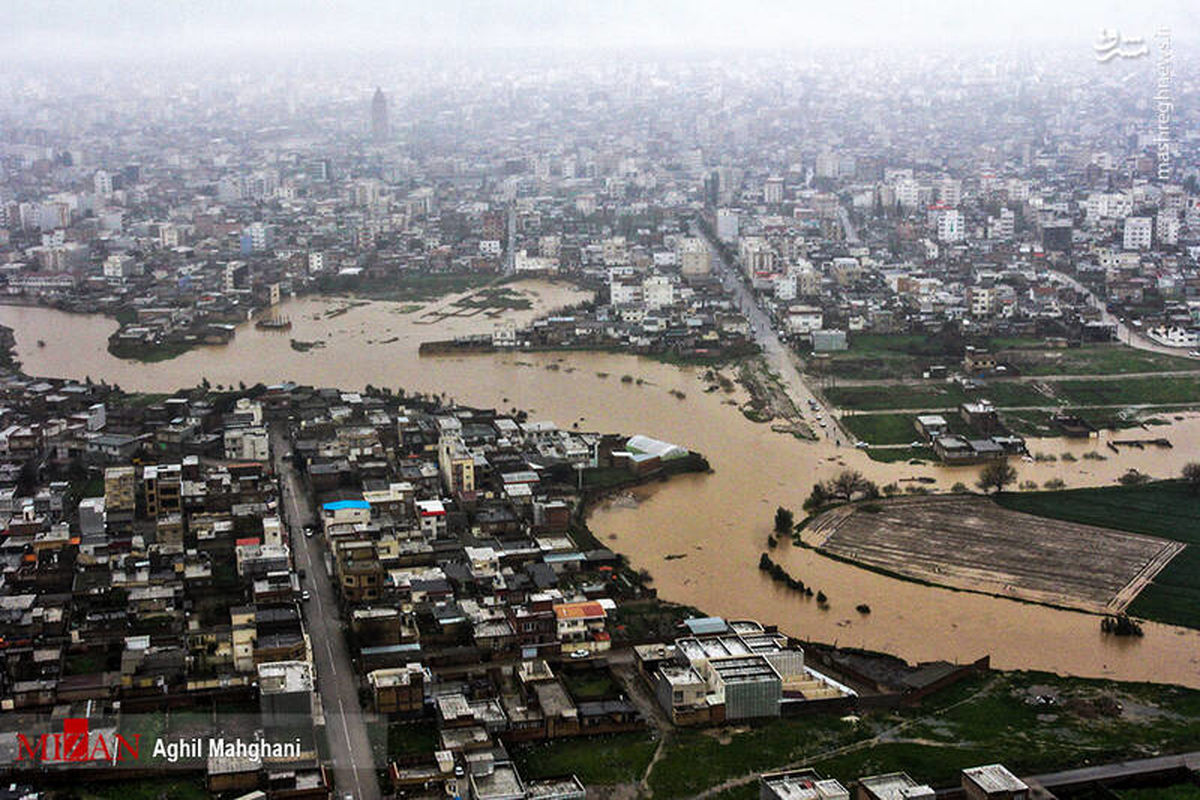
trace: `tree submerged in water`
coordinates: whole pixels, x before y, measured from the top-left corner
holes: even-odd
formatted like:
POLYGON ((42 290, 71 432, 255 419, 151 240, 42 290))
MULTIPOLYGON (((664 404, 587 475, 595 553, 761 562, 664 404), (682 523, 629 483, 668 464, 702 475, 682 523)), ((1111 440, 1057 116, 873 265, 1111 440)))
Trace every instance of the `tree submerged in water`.
POLYGON ((1103 633, 1119 636, 1125 636, 1142 637, 1144 634, 1141 624, 1124 614, 1114 616, 1107 616, 1102 619, 1101 628, 1103 633))

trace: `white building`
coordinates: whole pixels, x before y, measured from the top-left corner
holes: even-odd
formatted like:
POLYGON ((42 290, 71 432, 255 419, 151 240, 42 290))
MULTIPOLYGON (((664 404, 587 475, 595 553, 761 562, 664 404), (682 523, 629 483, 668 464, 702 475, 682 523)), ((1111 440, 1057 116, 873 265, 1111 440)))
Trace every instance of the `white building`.
POLYGON ((680 267, 681 274, 687 276, 700 276, 707 275, 711 272, 712 262, 711 252, 706 242, 698 238, 683 238, 677 246, 677 262, 680 267))
POLYGON ((763 193, 764 202, 768 204, 779 204, 783 202, 784 194, 784 183, 782 178, 778 176, 771 176, 765 181, 763 193))
POLYGON ((1002 208, 998 217, 989 217, 987 236, 991 239, 1011 239, 1015 234, 1015 214, 1010 208, 1002 208))
POLYGON ((493 346, 498 347, 515 347, 517 344, 517 327, 515 321, 511 320, 507 320, 496 323, 493 330, 492 341, 493 346))
POLYGON ((1152 219, 1148 217, 1126 217, 1124 226, 1123 246, 1125 250, 1144 250, 1151 248, 1152 238, 1152 219))
POLYGON ((248 461, 265 461, 269 459, 269 437, 265 428, 259 427, 247 427, 245 428, 231 428, 226 430, 224 434, 224 448, 225 458, 229 460, 248 461))
POLYGON ((113 192, 113 186, 111 174, 104 170, 99 170, 95 173, 93 181, 95 194, 99 196, 107 198, 112 196, 113 192))
POLYGON ((992 315, 995 296, 995 290, 991 288, 976 287, 972 287, 969 292, 970 310, 971 316, 979 318, 989 317, 992 315))
POLYGON ((675 301, 674 286, 668 277, 660 275, 646 277, 642 284, 642 293, 643 301, 647 309, 652 311, 673 305, 675 301))
POLYGON ((823 314, 820 308, 808 306, 793 306, 787 310, 787 328, 790 333, 804 335, 823 328, 823 314))
POLYGON ((786 275, 777 276, 774 281, 774 292, 775 298, 781 301, 787 301, 794 300, 797 295, 797 277, 795 273, 790 273, 786 275))
POLYGON ((940 180, 937 185, 937 189, 938 201, 946 206, 956 207, 961 204, 962 190, 962 182, 957 179, 947 177, 940 180))
POLYGON ((937 237, 940 241, 950 243, 962 241, 964 223, 962 213, 956 209, 946 209, 939 212, 937 220, 937 237))
POLYGON ((729 243, 735 242, 739 235, 739 220, 737 212, 730 209, 718 209, 716 217, 716 234, 719 240, 729 243))
POLYGON ((133 257, 122 254, 108 255, 103 264, 103 274, 106 279, 112 282, 121 282, 130 277, 142 274, 142 267, 133 257))
POLYGON ((895 185, 895 192, 897 201, 906 209, 916 208, 920 200, 920 186, 913 178, 905 178, 897 181, 895 185))
POLYGON ((1157 239, 1159 244, 1173 246, 1178 245, 1181 228, 1180 221, 1176 213, 1169 211, 1161 211, 1156 218, 1157 239))

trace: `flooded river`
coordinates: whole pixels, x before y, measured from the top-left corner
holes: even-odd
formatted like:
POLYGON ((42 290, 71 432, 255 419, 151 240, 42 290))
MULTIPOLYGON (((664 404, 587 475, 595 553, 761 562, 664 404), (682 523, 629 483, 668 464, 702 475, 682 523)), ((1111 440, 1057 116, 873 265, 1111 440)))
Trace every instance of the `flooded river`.
MULTIPOLYGON (((635 567, 648 569, 661 596, 721 615, 759 618, 801 638, 888 651, 910 660, 971 660, 990 653, 994 667, 1200 685, 1200 632, 1149 624, 1141 641, 1104 639, 1094 616, 900 581, 819 556, 814 552, 783 544, 772 554, 790 573, 829 596, 828 611, 777 587, 756 568, 778 504, 799 510, 813 483, 850 466, 881 484, 922 476, 935 478, 940 488, 975 481, 977 469, 876 463, 854 449, 801 441, 746 420, 724 392, 705 393, 700 371, 614 354, 512 354, 419 358, 416 345, 423 340, 490 331, 494 321, 484 316, 422 324, 425 311, 388 303, 371 303, 332 317, 325 314, 345 301, 308 299, 287 302, 282 310, 294 323, 291 333, 271 333, 243 326, 230 346, 195 350, 171 361, 145 365, 109 356, 105 340, 116 324, 106 318, 21 307, 0 307, 0 322, 15 329, 19 357, 29 373, 113 381, 128 390, 169 391, 207 379, 214 385, 287 380, 351 388, 370 384, 446 394, 463 404, 528 409, 534 419, 550 419, 565 427, 652 435, 705 453, 715 473, 687 476, 637 491, 638 503, 614 503, 595 511, 591 527, 606 544, 629 555, 635 567), (303 354, 290 348, 289 338, 327 344, 303 354), (861 602, 872 606, 868 617, 854 611, 861 602), (623 384, 624 374, 643 380, 623 384)), ((1200 416, 1190 415, 1144 436, 1171 438, 1175 448, 1113 453, 1101 444, 1053 439, 1029 442, 1031 451, 1060 454, 1100 449, 1107 459, 1032 464, 1015 461, 1021 479, 1042 482, 1059 476, 1070 486, 1109 484, 1131 466, 1158 477, 1174 476, 1200 448, 1200 416)), ((533 309, 508 315, 520 322, 585 297, 569 287, 526 282, 517 286, 537 301, 533 309)))

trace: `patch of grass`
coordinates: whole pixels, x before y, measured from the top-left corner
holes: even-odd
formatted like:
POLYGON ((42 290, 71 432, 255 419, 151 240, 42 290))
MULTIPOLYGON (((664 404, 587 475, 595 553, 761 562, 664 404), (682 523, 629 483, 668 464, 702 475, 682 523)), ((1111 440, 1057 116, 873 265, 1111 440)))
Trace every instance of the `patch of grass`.
POLYGON ((845 783, 863 776, 903 771, 919 781, 942 786, 953 784, 960 771, 965 768, 993 762, 995 758, 982 748, 960 745, 933 746, 913 743, 884 743, 863 751, 814 762, 811 766, 821 775, 836 778, 845 783))
POLYGON ((74 796, 82 800, 208 800, 211 796, 206 789, 201 778, 141 779, 134 781, 124 781, 108 783, 85 784, 76 788, 74 796))
POLYGON ((1175 371, 1191 371, 1200 370, 1200 364, 1188 358, 1141 350, 1115 343, 1085 345, 1077 348, 1035 349, 1021 349, 1010 352, 998 352, 999 357, 1012 363, 1025 375, 1099 375, 1175 371))
POLYGON ((919 447, 881 448, 870 448, 865 451, 872 460, 884 463, 892 463, 915 460, 931 462, 936 460, 936 456, 931 448, 927 446, 919 447))
POLYGON ((1120 790, 1116 793, 1121 800, 1200 800, 1200 785, 1193 783, 1181 783, 1170 786, 1120 790))
POLYGON ((436 727, 431 722, 393 722, 388 725, 387 732, 387 756, 391 759, 417 754, 432 755, 437 748, 438 740, 436 727))
POLYGON ((1195 718, 1200 692, 1180 688, 1061 677, 1044 673, 1013 672, 976 677, 934 695, 922 710, 900 712, 884 723, 908 722, 892 734, 893 741, 811 764, 817 771, 848 782, 864 775, 903 770, 917 780, 936 786, 956 785, 961 768, 999 761, 1019 775, 1146 756, 1151 753, 1185 752, 1193 748, 1200 737, 1195 718), (1054 705, 1040 706, 1031 701, 1042 693, 1055 698, 1054 705), (1137 713, 1122 710, 1137 707, 1137 713))
POLYGON ((1109 406, 1125 405, 1194 403, 1200 401, 1200 375, 1193 377, 1132 378, 1116 381, 1086 380, 1057 381, 1052 385, 1056 395, 1078 405, 1109 406))
POLYGON ((406 273, 383 280, 363 280, 355 276, 324 276, 315 283, 316 292, 324 294, 346 294, 380 300, 425 302, 498 282, 498 277, 495 273, 462 271, 432 273, 406 273))
POLYGON ((866 414, 845 416, 841 420, 842 426, 861 440, 873 444, 904 444, 920 438, 914 426, 915 414, 866 414))
POLYGON ((574 700, 578 702, 583 702, 616 698, 621 694, 621 688, 606 670, 588 670, 574 671, 566 670, 559 675, 574 700))
POLYGON ((1052 401, 1030 384, 997 381, 977 390, 968 392, 955 383, 934 383, 919 385, 850 386, 834 387, 824 390, 828 400, 835 405, 844 408, 862 410, 912 409, 939 409, 954 408, 965 402, 988 398, 999 407, 1052 405, 1052 401))
POLYGON ((156 363, 173 359, 191 350, 194 345, 186 343, 166 343, 155 345, 139 345, 133 346, 110 343, 107 350, 115 357, 127 360, 133 360, 145 363, 156 363))
POLYGON ((639 780, 651 759, 657 744, 648 732, 636 732, 604 736, 563 739, 513 746, 510 753, 521 775, 528 779, 539 779, 574 774, 586 785, 609 785, 639 780))
POLYGON ((683 729, 676 732, 650 776, 649 782, 656 798, 690 797, 711 786, 747 773, 764 771, 801 760, 806 756, 861 738, 862 734, 856 727, 835 717, 814 716, 797 719, 779 719, 744 727, 708 730, 683 729))
POLYGON ((700 611, 690 606, 673 604, 656 599, 642 601, 622 602, 609 617, 614 632, 614 641, 638 643, 655 640, 663 641, 672 639, 676 636, 679 624, 685 619, 703 616, 700 611))
POLYGON ((1184 542, 1189 545, 1170 562, 1138 596, 1128 609, 1130 614, 1152 620, 1191 627, 1200 627, 1200 496, 1181 481, 1162 481, 1139 486, 1117 486, 1047 492, 1003 493, 996 500, 1004 507, 1041 516, 1153 535, 1184 542))
POLYGON ((472 308, 506 310, 527 310, 532 308, 532 301, 508 287, 489 287, 481 289, 473 294, 455 301, 454 305, 463 308, 472 308))
POLYGON ((582 470, 582 483, 585 488, 603 489, 635 482, 636 477, 623 467, 599 467, 582 470))

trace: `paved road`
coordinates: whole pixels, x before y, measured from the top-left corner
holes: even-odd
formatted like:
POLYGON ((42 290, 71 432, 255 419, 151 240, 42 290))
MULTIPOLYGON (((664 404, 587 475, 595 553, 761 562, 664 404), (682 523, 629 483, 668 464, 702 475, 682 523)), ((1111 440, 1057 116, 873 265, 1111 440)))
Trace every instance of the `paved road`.
MULTIPOLYGON (((1186 369, 1151 372, 1092 374, 1071 373, 1067 374, 1023 375, 995 379, 992 384, 999 383, 1031 383, 1065 381, 1119 381, 1128 379, 1153 378, 1194 377, 1200 374, 1200 360, 1198 360, 1194 369, 1186 369)), ((870 379, 847 379, 837 378, 833 384, 840 387, 895 386, 899 385, 918 386, 938 386, 945 381, 917 378, 870 379)))
POLYGON ((1200 769, 1200 750, 1177 755, 1165 756, 1106 764, 1059 772, 1025 777, 1023 780, 1028 783, 1036 783, 1049 789, 1062 788, 1162 772, 1200 769))
POLYGON ((308 538, 303 535, 303 526, 315 521, 314 508, 295 471, 280 455, 291 448, 280 429, 273 428, 271 436, 276 468, 282 480, 285 517, 292 532, 292 547, 297 568, 304 569, 307 576, 303 584, 311 593, 305 612, 317 676, 317 687, 323 707, 338 800, 349 794, 356 800, 380 800, 381 794, 364 717, 359 702, 355 675, 342 633, 342 625, 331 579, 325 565, 324 546, 319 536, 308 538))
POLYGON ((848 212, 844 206, 839 205, 838 213, 845 237, 846 244, 856 245, 860 243, 860 239, 857 232, 850 220, 848 212))
POLYGON ((1074 278, 1064 273, 1056 271, 1050 271, 1050 275, 1057 280, 1068 285, 1088 297, 1089 303, 1100 311, 1102 321, 1115 326, 1118 340, 1138 349, 1159 353, 1178 356, 1186 355, 1189 349, 1168 347, 1155 342, 1129 326, 1125 325, 1114 315, 1108 311, 1105 304, 1087 287, 1074 278))
MULTIPOLYGON (((799 410, 807 409, 810 399, 824 406, 822 399, 815 394, 805 382, 796 366, 791 348, 782 342, 774 329, 770 318, 758 304, 752 290, 736 267, 724 261, 719 251, 697 226, 693 226, 693 234, 705 239, 712 253, 714 272, 720 278, 735 303, 749 322, 755 339, 762 349, 765 360, 770 368, 779 374, 789 395, 799 410)), ((822 428, 812 425, 813 432, 843 445, 854 442, 854 438, 844 431, 831 413, 825 417, 833 427, 822 428)))
MULTIPOLYGON (((958 412, 958 406, 948 407, 926 406, 911 408, 861 409, 841 409, 843 416, 861 415, 920 414, 925 413, 958 412)), ((1189 410, 1196 406, 1196 402, 1178 402, 1161 404, 1126 404, 1087 406, 1092 408, 1120 409, 1160 411, 1167 413, 1170 409, 1189 410)), ((1001 411, 1034 411, 1057 412, 1074 406, 1064 401, 1061 405, 1032 405, 1016 406, 1000 405, 996 407, 1001 411)))

